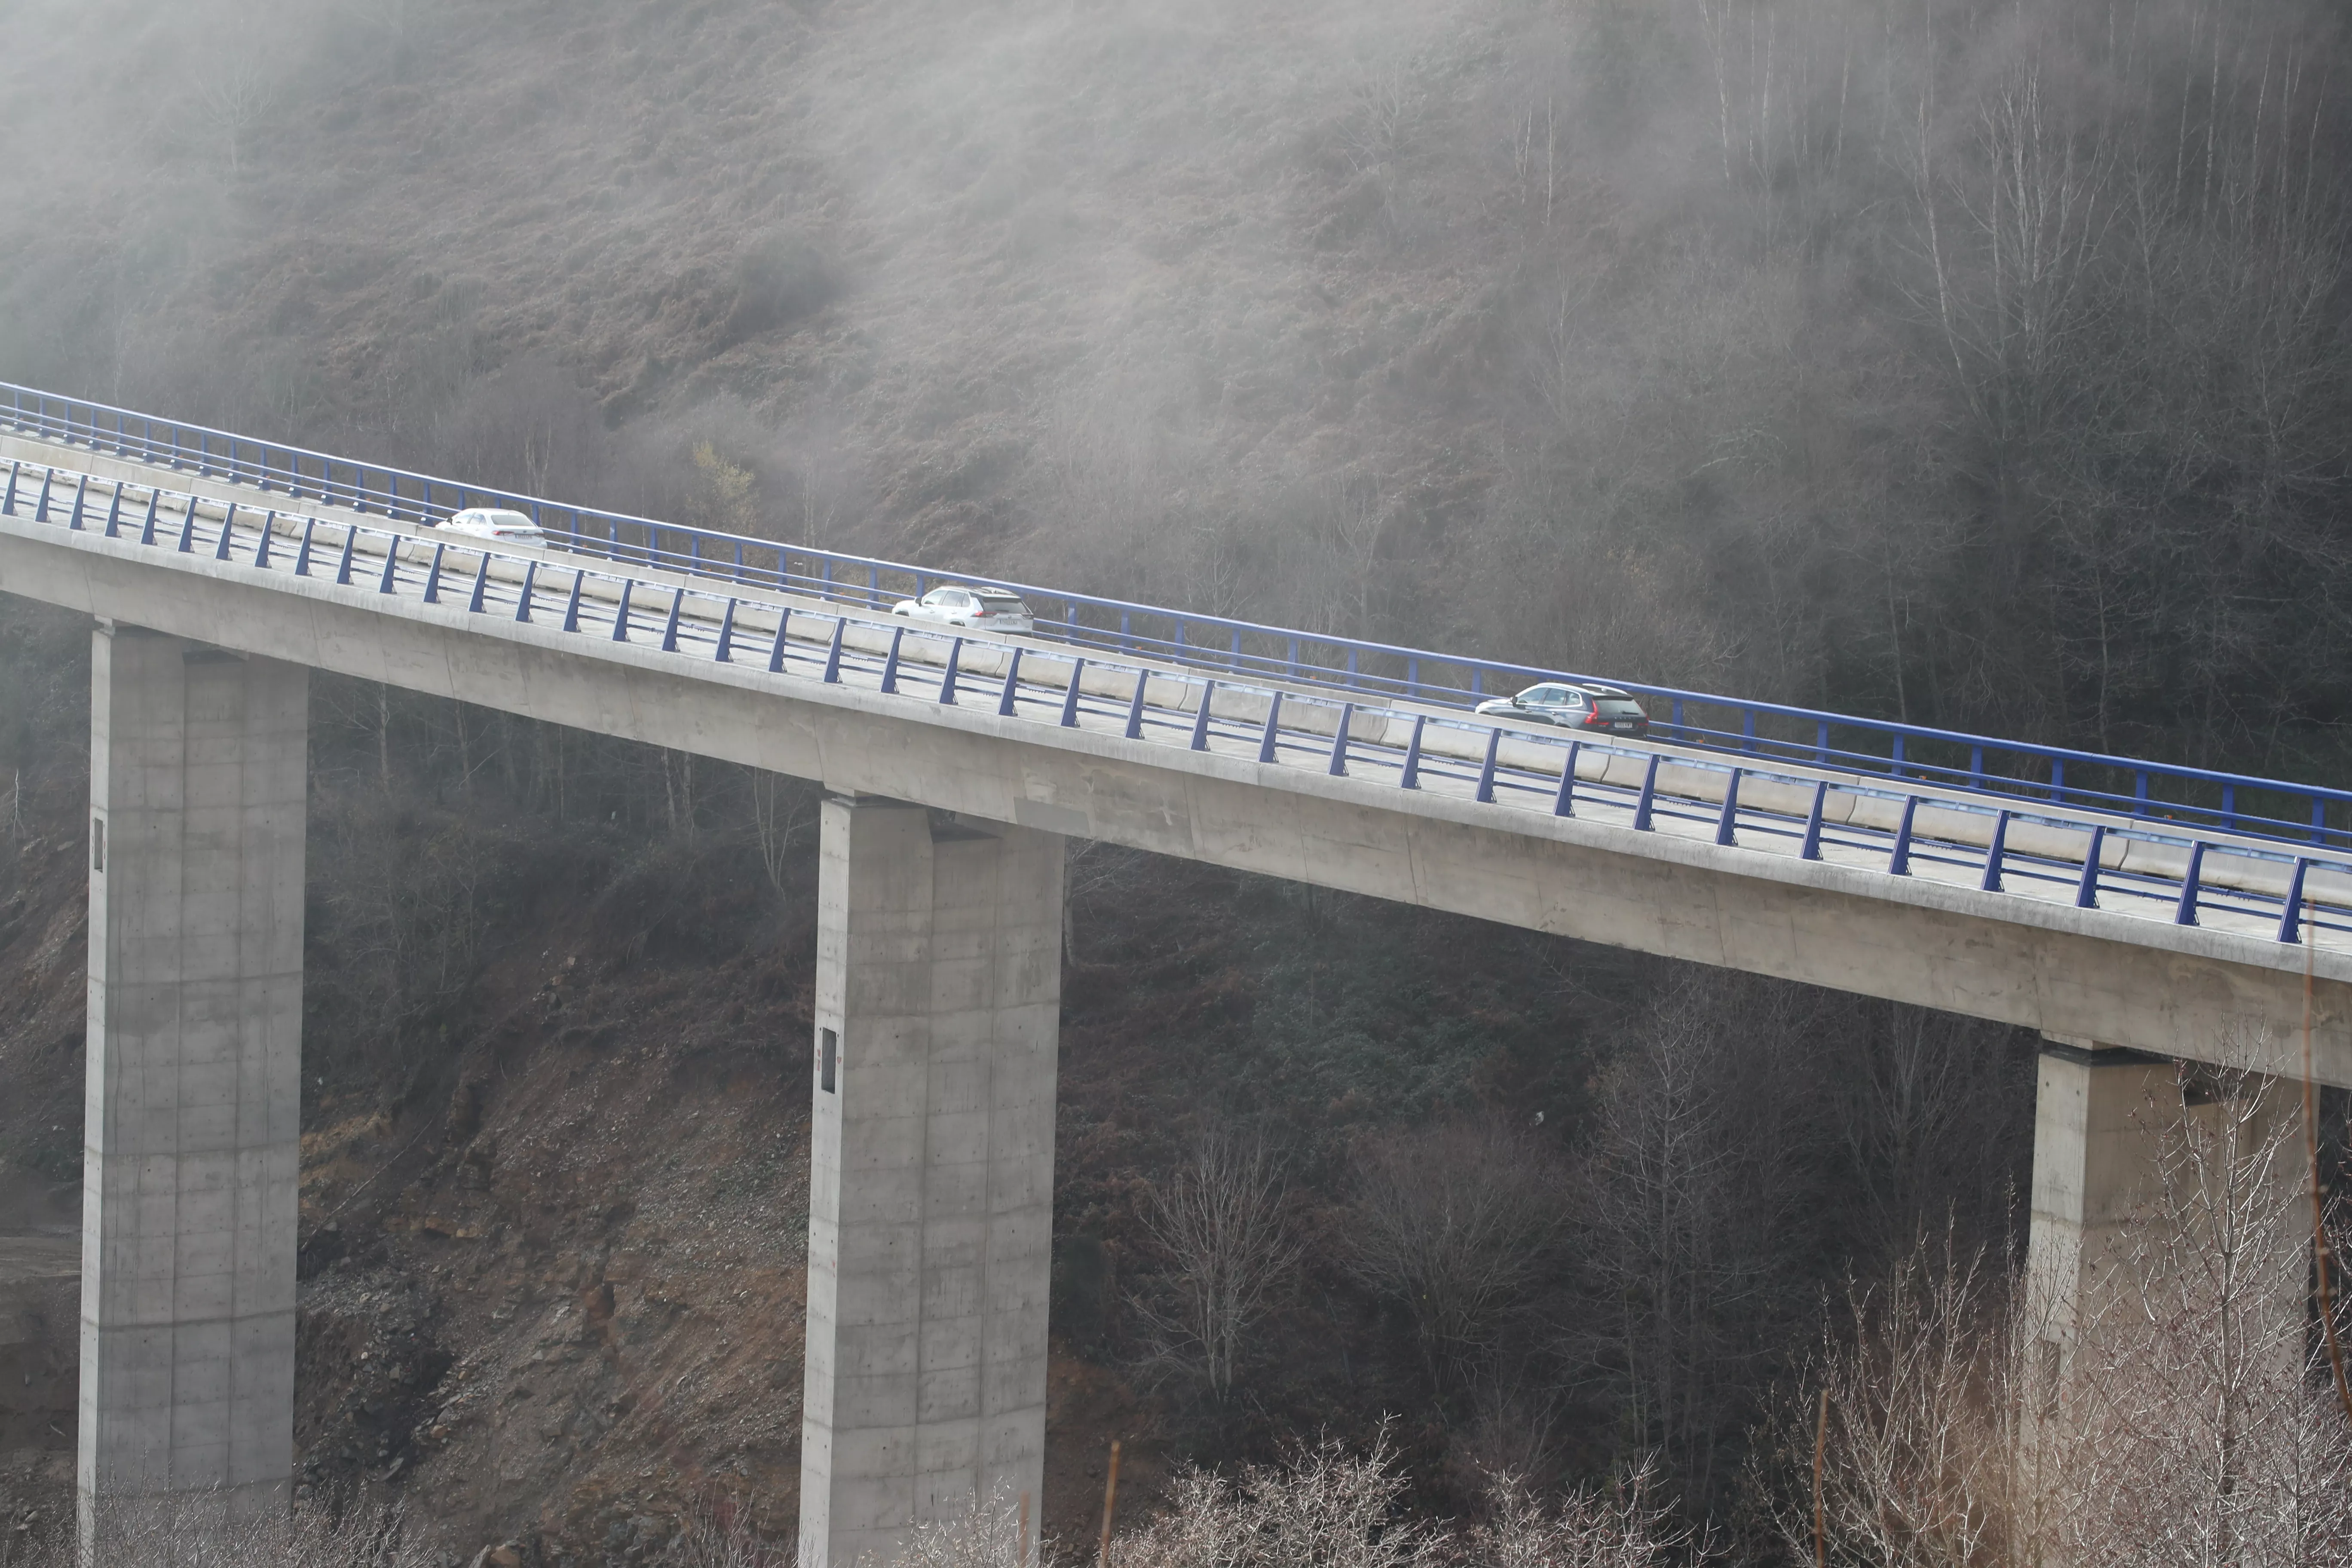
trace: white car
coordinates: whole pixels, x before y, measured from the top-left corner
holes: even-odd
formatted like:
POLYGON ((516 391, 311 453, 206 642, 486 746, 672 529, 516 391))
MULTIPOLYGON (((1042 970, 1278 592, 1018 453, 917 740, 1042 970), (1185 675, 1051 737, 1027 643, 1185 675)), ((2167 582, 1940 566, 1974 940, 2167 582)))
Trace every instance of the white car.
POLYGON ((444 531, 491 539, 509 545, 544 546, 550 542, 547 535, 530 517, 520 511, 497 509, 467 509, 455 513, 440 526, 444 531))
POLYGON ((1003 588, 945 586, 931 591, 918 600, 902 600, 893 606, 892 615, 951 626, 1020 635, 1032 633, 1034 624, 1031 610, 1021 598, 1003 588))

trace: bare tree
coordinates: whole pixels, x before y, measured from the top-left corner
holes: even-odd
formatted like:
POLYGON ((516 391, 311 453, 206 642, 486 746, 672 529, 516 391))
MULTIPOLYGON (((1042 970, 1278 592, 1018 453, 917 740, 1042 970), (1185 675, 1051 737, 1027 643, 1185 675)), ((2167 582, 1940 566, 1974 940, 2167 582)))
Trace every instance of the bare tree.
POLYGON ((1194 1468, 1175 1479, 1166 1510, 1122 1544, 1119 1556, 1126 1568, 1434 1568, 1441 1559, 1441 1542, 1428 1528, 1398 1518, 1398 1506, 1407 1484, 1384 1425, 1365 1454, 1356 1455, 1334 1439, 1299 1447, 1281 1467, 1249 1465, 1230 1478, 1194 1468))
POLYGON ((817 792, 807 783, 761 770, 751 770, 749 786, 754 831, 767 879, 779 892, 786 891, 785 872, 792 848, 815 818, 817 792))
POLYGON ((1272 1304, 1303 1253, 1286 1224, 1281 1162, 1261 1133, 1213 1130, 1199 1140, 1186 1163, 1149 1192, 1140 1218, 1171 1266, 1164 1277, 1174 1299, 1165 1306, 1142 1301, 1138 1308, 1161 1339, 1168 1352, 1196 1366, 1214 1400, 1230 1396, 1247 1335, 1272 1304))
POLYGON ((1459 1542, 1462 1558, 1477 1568, 1643 1568, 1706 1554, 1699 1531, 1682 1521, 1657 1497, 1657 1473, 1654 1465, 1646 1464, 1613 1478, 1607 1487, 1581 1486, 1549 1505, 1509 1474, 1496 1478, 1488 1499, 1490 1517, 1459 1542))
POLYGON ((2069 1526, 2077 1552, 2160 1568, 2220 1563, 2296 1565, 2344 1560, 2352 1551, 2352 1428, 2314 1376, 2305 1310, 2311 1242, 2310 1189, 2294 1087, 2242 1071, 2186 1068, 2151 1107, 2143 1136, 2155 1163, 2151 1193, 2092 1270, 2091 1298, 2061 1390, 2059 1415, 2069 1468, 2069 1526))
POLYGON ((1447 1121, 1431 1128, 1390 1133, 1368 1141, 1357 1158, 1355 1198, 1344 1246, 1346 1264, 1365 1286, 1404 1305, 1412 1321, 1431 1375, 1449 1381, 1469 1371, 1496 1347, 1507 1322, 1528 1309, 1532 1288, 1551 1268, 1566 1218, 1564 1183, 1551 1152, 1528 1131, 1489 1115, 1447 1121))
POLYGON ((1795 1309, 1793 1256, 1803 1248, 1811 1186, 1803 1159, 1811 1136, 1812 1026, 1801 992, 1709 975, 1694 979, 1664 998, 1603 1079, 1598 1120, 1578 1174, 1584 1304, 1562 1327, 1563 1350, 1622 1398, 1628 1431, 1704 1495, 1714 1489, 1717 1457, 1743 1426, 1738 1405, 1795 1309))
POLYGON ((2137 1151, 2150 1162, 2146 1196, 2082 1274, 2079 1311, 2067 1314, 2021 1278, 1990 1278, 1977 1259, 1922 1246, 1879 1287, 1850 1289, 1843 1319, 1770 1424, 1765 1490, 1791 1561, 1813 1562, 1818 1531, 1835 1560, 1933 1568, 2026 1568, 2049 1562, 2289 1568, 2342 1562, 2352 1549, 2352 1426, 2311 1363, 2305 1309, 2311 1221, 2299 1123, 2281 1086, 2242 1073, 2190 1068, 2150 1098, 2137 1151))

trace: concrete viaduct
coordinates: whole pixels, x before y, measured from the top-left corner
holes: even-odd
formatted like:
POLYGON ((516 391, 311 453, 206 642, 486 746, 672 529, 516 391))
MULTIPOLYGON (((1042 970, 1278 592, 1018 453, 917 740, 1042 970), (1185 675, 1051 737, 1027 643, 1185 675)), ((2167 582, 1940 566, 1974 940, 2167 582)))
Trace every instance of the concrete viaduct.
POLYGON ((463 541, 341 500, 175 469, 121 447, 0 431, 0 588, 93 616, 87 1149, 79 1481, 85 1507, 112 1490, 221 1489, 245 1508, 284 1506, 291 1466, 308 682, 314 668, 824 783, 816 1032, 807 1058, 814 1121, 801 1544, 813 1568, 843 1563, 997 1489, 1039 1491, 1044 1442, 1064 839, 1074 835, 1577 938, 1971 1015, 2042 1032, 2031 1250, 2060 1342, 2100 1234, 2127 1212, 2147 1174, 2133 1120, 2167 1102, 2173 1060, 2220 1061, 2298 1076, 2307 1015, 2317 1078, 2352 1086, 2352 879, 2340 858, 2223 831, 2157 832, 2147 820, 1773 761, 1753 766, 1639 740, 1590 744, 1402 701, 1345 703, 1325 689, 1146 659, 1078 658, 1048 642, 912 631, 873 610, 657 566, 463 541))

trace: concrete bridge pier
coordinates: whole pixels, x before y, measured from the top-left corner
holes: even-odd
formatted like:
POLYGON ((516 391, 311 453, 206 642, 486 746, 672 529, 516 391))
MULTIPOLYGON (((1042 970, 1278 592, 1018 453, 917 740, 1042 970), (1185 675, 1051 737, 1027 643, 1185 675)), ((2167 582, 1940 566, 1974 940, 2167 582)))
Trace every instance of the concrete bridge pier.
POLYGON ((814 1116, 800 1552, 803 1568, 844 1568, 868 1551, 887 1556, 915 1525, 1028 1494, 1032 1552, 1042 1505, 1064 868, 1063 839, 1047 832, 963 820, 901 801, 835 795, 823 806, 817 997, 810 1063, 814 1116))
POLYGON ((213 1493, 239 1514, 287 1506, 291 1476, 309 671, 101 621, 93 641, 86 1127, 78 1492, 86 1559, 98 1500, 161 1490, 213 1493))
POLYGON ((2063 1374, 2113 1307, 2126 1271, 2159 1281, 2170 1271, 2212 1264, 2224 1246, 2237 1249, 2233 1276, 2244 1279, 2236 1305, 2272 1325, 2260 1339, 2300 1365, 2309 1220, 2300 1085, 2256 1075, 2235 1082, 2245 1098, 2227 1102, 2187 1081, 2174 1060, 2127 1048, 2047 1041, 2040 1058, 2028 1258, 2028 1312, 2050 1369, 2063 1374), (2159 1236, 2149 1222, 2168 1212, 2197 1234, 2159 1236), (2226 1236, 2213 1216, 2223 1210, 2235 1211, 2226 1236))

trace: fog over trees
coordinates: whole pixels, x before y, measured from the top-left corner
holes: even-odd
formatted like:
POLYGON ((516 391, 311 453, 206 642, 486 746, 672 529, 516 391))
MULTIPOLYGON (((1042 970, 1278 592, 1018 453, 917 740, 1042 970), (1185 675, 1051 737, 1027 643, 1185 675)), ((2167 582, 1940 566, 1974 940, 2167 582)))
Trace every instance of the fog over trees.
MULTIPOLYGON (((2283 777, 2342 783, 2352 707, 2352 37, 2327 0, 0 0, 0 379, 470 479, 722 528, 1323 631, 2283 777)), ((2004 1029, 1073 846, 1055 1290, 1058 1363, 1120 1393, 1056 1409, 1055 1444, 1126 1439, 1157 1457, 1131 1545, 1139 1568, 1328 1563, 2331 1563, 2347 1555, 2347 1429, 2297 1345, 2219 1342, 2212 1248, 2239 1290, 2297 1290, 2308 1216, 2266 1210, 2246 1163, 2302 1161, 2252 1120, 2166 1149, 2164 1199, 2198 1258, 2135 1232, 2107 1347, 2061 1388, 2037 1351, 2021 1268, 2035 1043, 2004 1029)), ((324 677, 315 684, 309 1114, 381 1118, 389 1178, 341 1221, 356 1230, 403 1189, 493 1184, 479 1127, 510 1083, 499 1010, 547 980, 529 921, 581 909, 620 973, 799 962, 815 825, 808 786, 324 677)), ((11 845, 79 830, 85 630, 10 599, 0 617, 0 773, 17 781, 11 845)), ((364 1538, 304 1518, 284 1561, 427 1562, 436 1521, 546 1531, 548 1563, 620 1516, 608 1487, 478 1499, 457 1459, 391 1490, 341 1469, 364 1538)), ((0 1043, 0 1101, 8 1167, 69 1175, 71 1068, 26 1026, 0 1043)), ((616 1561, 758 1561, 736 1513, 690 1517, 678 1491, 616 1561)), ((986 1510, 915 1554, 1011 1568, 1004 1521, 986 1510)), ((1058 1525, 1100 1506, 1092 1476, 1041 1500, 1058 1525)), ((2258 1107, 2260 1086, 2197 1084, 2200 1103, 2258 1107)))

